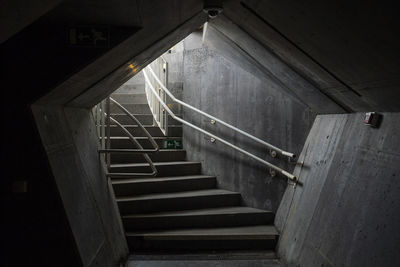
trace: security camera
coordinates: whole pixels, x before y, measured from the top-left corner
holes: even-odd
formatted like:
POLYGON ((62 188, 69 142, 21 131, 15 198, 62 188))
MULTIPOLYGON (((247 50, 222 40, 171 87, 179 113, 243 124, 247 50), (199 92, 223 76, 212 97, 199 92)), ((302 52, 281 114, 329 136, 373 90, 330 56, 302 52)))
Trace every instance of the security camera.
POLYGON ((215 18, 223 11, 222 0, 205 0, 204 3, 203 11, 208 14, 209 18, 213 19, 215 18))

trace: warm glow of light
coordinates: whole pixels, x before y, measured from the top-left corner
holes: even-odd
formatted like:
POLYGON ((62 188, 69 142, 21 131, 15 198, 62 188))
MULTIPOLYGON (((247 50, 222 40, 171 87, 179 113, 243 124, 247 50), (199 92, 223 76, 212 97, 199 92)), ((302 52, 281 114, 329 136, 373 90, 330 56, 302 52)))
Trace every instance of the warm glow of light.
POLYGON ((129 64, 128 66, 132 71, 132 72, 136 74, 136 73, 138 70, 133 64, 129 64))

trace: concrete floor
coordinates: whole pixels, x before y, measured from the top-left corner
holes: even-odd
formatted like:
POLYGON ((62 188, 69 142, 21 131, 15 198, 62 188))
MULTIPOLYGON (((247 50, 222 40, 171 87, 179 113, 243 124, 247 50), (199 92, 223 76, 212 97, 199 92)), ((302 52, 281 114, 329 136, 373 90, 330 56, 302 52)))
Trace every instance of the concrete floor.
POLYGON ((266 250, 261 251, 227 251, 216 253, 211 252, 188 253, 182 254, 178 252, 169 254, 140 254, 142 253, 130 255, 125 267, 148 267, 153 266, 170 267, 174 266, 181 267, 195 267, 199 266, 222 267, 240 267, 245 266, 256 267, 260 266, 273 267, 286 266, 277 259, 274 251, 266 250))
POLYGON ((245 267, 243 266, 250 267, 248 266, 255 267, 261 266, 266 267, 275 267, 284 266, 277 260, 266 259, 268 260, 150 260, 128 261, 125 267, 151 267, 155 266, 160 267, 195 267, 199 266, 220 267, 245 267))

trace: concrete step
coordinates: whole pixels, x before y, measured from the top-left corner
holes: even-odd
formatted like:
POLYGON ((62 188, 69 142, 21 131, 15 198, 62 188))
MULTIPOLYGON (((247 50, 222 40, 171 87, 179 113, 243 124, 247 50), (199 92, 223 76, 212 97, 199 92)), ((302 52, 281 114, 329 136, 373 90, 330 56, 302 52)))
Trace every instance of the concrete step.
POLYGON ((141 94, 145 93, 145 90, 144 79, 143 77, 143 81, 138 81, 133 84, 130 84, 126 83, 119 87, 112 95, 112 96, 116 94, 141 94))
POLYGON ((166 230, 151 231, 127 232, 126 235, 129 246, 131 250, 189 250, 211 250, 246 249, 270 249, 275 247, 279 234, 273 225, 262 225, 259 226, 225 227, 220 228, 198 229, 188 229, 166 230))
POLYGON ((121 94, 115 93, 111 95, 112 98, 122 105, 129 104, 148 104, 146 96, 147 95, 143 92, 144 93, 126 94, 121 94))
MULTIPOLYGON (((144 137, 145 135, 143 131, 136 125, 123 125, 133 136, 138 137, 144 137)), ((144 126, 151 136, 156 137, 160 137, 164 136, 164 135, 158 126, 148 126, 144 125, 144 126)), ((182 135, 182 126, 169 126, 168 131, 168 135, 173 136, 177 136, 181 137, 182 135)), ((125 136, 125 132, 119 127, 115 125, 110 125, 110 132, 111 136, 125 136)))
POLYGON ((148 194, 162 193, 166 193, 184 191, 190 191, 215 188, 216 184, 216 178, 212 176, 200 175, 194 175, 190 176, 163 177, 159 178, 142 178, 120 179, 113 179, 112 183, 114 190, 116 196, 130 196, 148 194))
MULTIPOLYGON (((154 264, 150 266, 162 266, 159 262, 169 262, 173 261, 178 262, 179 266, 189 266, 193 267, 198 266, 204 266, 204 260, 213 261, 219 261, 217 262, 211 263, 211 266, 220 266, 221 261, 224 261, 223 266, 235 267, 246 266, 280 267, 284 265, 278 264, 278 258, 274 250, 275 249, 258 249, 252 250, 244 249, 242 250, 223 250, 215 251, 211 250, 193 251, 172 252, 164 251, 160 252, 154 251, 132 251, 129 256, 128 262, 136 262, 145 261, 148 265, 152 260, 154 264), (276 264, 265 264, 266 260, 274 261, 276 264), (255 264, 254 260, 263 260, 260 264, 255 264), (197 265, 193 265, 196 261, 197 265), (246 262, 245 260, 250 261, 252 262, 246 262)), ((132 267, 129 264, 128 267, 132 267)))
MULTIPOLYGON (((186 151, 181 149, 162 149, 155 153, 150 153, 148 154, 154 163, 155 162, 179 161, 184 161, 186 157, 186 151)), ((146 162, 145 158, 144 158, 143 154, 133 153, 128 154, 126 153, 112 153, 111 156, 111 164, 115 164, 136 163, 142 163, 146 162)))
POLYGON ((241 197, 239 193, 229 191, 220 189, 209 189, 207 190, 185 191, 181 192, 169 193, 153 194, 130 197, 117 197, 117 201, 120 212, 123 215, 138 213, 145 213, 182 210, 197 209, 216 207, 232 206, 236 206, 240 204, 240 199, 241 197))
MULTIPOLYGON (((135 114, 152 114, 150 109, 147 103, 143 104, 134 104, 128 103, 130 104, 122 104, 123 107, 127 109, 130 113, 135 114)), ((122 113, 122 110, 117 106, 113 103, 110 103, 110 108, 111 114, 116 113, 122 113)))
MULTIPOLYGON (((157 169, 158 173, 157 177, 170 176, 196 175, 201 173, 201 162, 179 161, 173 162, 155 162, 154 164, 157 169)), ((111 173, 148 173, 152 171, 147 163, 136 163, 134 164, 111 164, 111 173)))
MULTIPOLYGON (((127 124, 135 124, 133 120, 127 115, 123 113, 114 113, 110 115, 120 123, 124 125, 127 124)), ((153 115, 151 114, 132 114, 144 125, 153 125, 153 115)), ((168 116, 168 125, 181 125, 181 122, 179 122, 174 119, 170 116, 168 116)))
MULTIPOLYGON (((128 103, 126 104, 122 104, 123 107, 127 109, 130 113, 135 114, 152 114, 152 113, 147 103, 143 104, 136 104, 128 103)), ((174 114, 181 114, 181 109, 180 105, 175 103, 170 103, 172 104, 168 104, 168 106, 174 114)), ((110 107, 111 113, 122 113, 121 109, 114 104, 110 102, 110 107)))
POLYGON ((156 213, 127 215, 122 217, 123 223, 126 231, 165 229, 188 228, 202 228, 225 227, 247 226, 273 224, 274 216, 273 212, 246 207, 236 206, 238 207, 229 207, 205 209, 177 211, 156 213))
MULTIPOLYGON (((130 141, 128 137, 124 136, 113 136, 110 138, 111 142, 111 148, 120 148, 125 149, 132 148, 136 148, 134 144, 130 141)), ((164 136, 160 136, 162 137, 153 137, 155 141, 159 146, 161 148, 165 147, 164 146, 164 141, 167 140, 173 140, 182 141, 182 137, 174 137, 170 136, 166 137, 164 136)), ((147 137, 136 137, 136 140, 145 148, 153 148, 147 137)))

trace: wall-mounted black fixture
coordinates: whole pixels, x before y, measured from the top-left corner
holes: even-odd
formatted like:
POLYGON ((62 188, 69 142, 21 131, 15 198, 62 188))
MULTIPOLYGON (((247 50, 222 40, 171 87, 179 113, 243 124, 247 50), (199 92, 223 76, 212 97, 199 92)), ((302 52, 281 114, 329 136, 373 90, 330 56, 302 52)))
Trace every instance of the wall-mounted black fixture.
POLYGON ((208 14, 208 17, 212 19, 217 17, 223 10, 222 0, 204 0, 204 2, 203 11, 208 14))
POLYGON ((363 119, 364 124, 368 125, 374 128, 378 128, 379 127, 382 120, 382 114, 380 114, 376 112, 367 112, 366 114, 365 112, 364 121, 363 119))

